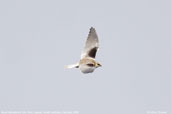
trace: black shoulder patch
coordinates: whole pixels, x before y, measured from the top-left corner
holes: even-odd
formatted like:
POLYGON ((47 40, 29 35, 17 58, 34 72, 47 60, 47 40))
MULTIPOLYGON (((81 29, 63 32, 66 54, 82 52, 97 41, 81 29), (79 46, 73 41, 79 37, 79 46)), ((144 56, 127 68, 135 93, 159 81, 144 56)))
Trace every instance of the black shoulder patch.
POLYGON ((97 50, 97 47, 95 47, 91 49, 88 54, 90 57, 95 58, 97 50))

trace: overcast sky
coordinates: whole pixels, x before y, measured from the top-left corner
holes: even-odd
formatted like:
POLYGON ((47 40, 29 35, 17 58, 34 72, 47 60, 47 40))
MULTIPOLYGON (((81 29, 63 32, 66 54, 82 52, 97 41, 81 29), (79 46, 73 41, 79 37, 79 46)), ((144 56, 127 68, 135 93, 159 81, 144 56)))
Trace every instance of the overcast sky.
POLYGON ((171 1, 167 0, 83 0, 85 1, 77 0, 0 0, 0 111, 78 111, 82 114, 148 114, 148 111, 171 113, 171 92, 170 90, 171 84, 171 1), (96 57, 97 61, 101 63, 102 67, 98 68, 91 74, 83 74, 77 69, 65 69, 64 65, 75 63, 80 60, 80 55, 85 43, 89 30, 91 26, 95 27, 99 38, 100 47, 96 57))

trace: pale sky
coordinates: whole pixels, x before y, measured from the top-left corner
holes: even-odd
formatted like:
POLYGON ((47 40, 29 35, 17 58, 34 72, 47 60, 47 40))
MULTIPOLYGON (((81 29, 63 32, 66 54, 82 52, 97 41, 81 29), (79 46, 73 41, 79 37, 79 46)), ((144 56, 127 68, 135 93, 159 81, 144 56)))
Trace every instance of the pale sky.
POLYGON ((171 6, 171 1, 167 0, 106 0, 54 0, 0 0, 0 111, 78 111, 82 114, 146 114, 150 111, 158 111, 171 113, 171 93, 170 89, 171 71, 171 6), (100 47, 96 59, 103 65, 91 74, 84 75, 77 69, 65 69, 64 66, 70 64, 75 63, 80 59, 80 55, 85 43, 89 30, 91 26, 95 27, 99 38, 100 47))

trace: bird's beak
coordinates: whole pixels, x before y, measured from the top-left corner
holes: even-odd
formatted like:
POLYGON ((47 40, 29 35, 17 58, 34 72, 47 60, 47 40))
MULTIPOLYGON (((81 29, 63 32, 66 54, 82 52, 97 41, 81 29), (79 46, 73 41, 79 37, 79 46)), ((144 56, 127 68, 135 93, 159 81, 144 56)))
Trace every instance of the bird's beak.
POLYGON ((100 67, 103 65, 99 64, 99 68, 100 67))
POLYGON ((97 66, 97 67, 101 67, 102 65, 98 63, 97 66))

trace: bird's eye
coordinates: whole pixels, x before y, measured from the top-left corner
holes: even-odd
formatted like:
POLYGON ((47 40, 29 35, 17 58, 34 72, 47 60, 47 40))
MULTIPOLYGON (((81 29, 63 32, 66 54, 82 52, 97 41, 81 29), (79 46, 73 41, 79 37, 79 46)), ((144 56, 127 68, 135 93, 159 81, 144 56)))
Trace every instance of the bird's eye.
POLYGON ((95 65, 90 63, 86 65, 89 65, 87 66, 93 67, 95 65))

